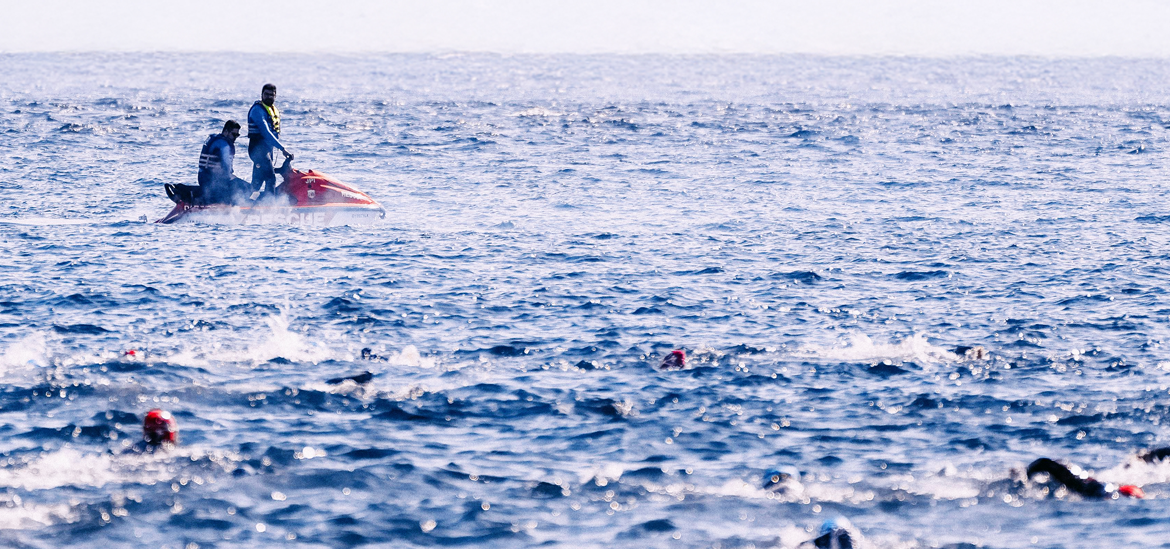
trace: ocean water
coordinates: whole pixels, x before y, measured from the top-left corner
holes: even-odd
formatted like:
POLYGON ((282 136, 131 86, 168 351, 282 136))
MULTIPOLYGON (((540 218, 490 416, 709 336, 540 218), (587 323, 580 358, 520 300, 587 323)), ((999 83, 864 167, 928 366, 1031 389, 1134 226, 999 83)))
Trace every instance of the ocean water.
MULTIPOLYGON (((797 547, 830 515, 848 517, 873 548, 1169 547, 1170 465, 1136 464, 1135 452, 1169 444, 1170 209, 1165 192, 1170 63, 1160 60, 999 58, 936 59, 743 56, 646 56, 32 54, 0 56, 0 526, 0 545, 18 547, 797 547), (199 146, 229 118, 240 120, 269 80, 278 86, 285 141, 300 166, 327 172, 373 195, 389 213, 380 225, 332 228, 155 224, 170 209, 163 183, 193 183, 199 146), (1080 464, 1102 480, 1143 485, 1145 500, 1088 501, 1022 480, 1019 470, 1041 455, 1080 464), (157 406, 176 414, 182 444, 172 452, 135 453, 143 415, 157 406), (804 488, 781 495, 761 489, 766 470, 796 466, 804 488), (688 369, 661 373, 655 365, 674 348, 688 352, 688 369), (376 376, 363 386, 324 381, 369 370, 376 376), (985 360, 964 357, 957 345, 985 347, 985 360), (383 360, 361 360, 367 346, 383 360)), ((249 177, 251 163, 240 153, 236 173, 249 177)))

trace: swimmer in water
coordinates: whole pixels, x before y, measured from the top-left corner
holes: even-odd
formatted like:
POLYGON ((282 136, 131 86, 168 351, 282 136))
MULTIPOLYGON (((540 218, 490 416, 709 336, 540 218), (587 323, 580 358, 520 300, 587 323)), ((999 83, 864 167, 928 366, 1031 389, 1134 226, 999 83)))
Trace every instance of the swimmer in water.
POLYGON ((785 495, 798 494, 803 492, 803 486, 800 482, 800 473, 794 466, 783 466, 777 469, 769 471, 765 473, 763 489, 775 493, 785 495))
POLYGON ((686 360, 685 352, 682 350, 675 350, 664 357, 659 366, 659 370, 680 370, 684 368, 686 360))
POLYGON ((1070 492, 1076 493, 1087 499, 1117 499, 1122 496, 1143 499, 1144 493, 1140 487, 1132 485, 1126 485, 1116 486, 1110 483, 1103 483, 1090 477, 1086 471, 1074 465, 1066 465, 1047 458, 1039 458, 1029 465, 1026 472, 1027 479, 1031 480, 1034 476, 1043 474, 1048 476, 1049 481, 1065 488, 1070 492))
POLYGON ((367 383, 372 380, 375 374, 374 373, 367 371, 359 374, 343 377, 328 379, 325 384, 334 385, 338 385, 343 383, 346 381, 351 381, 359 385, 367 383))
POLYGON ((147 413, 143 423, 143 441, 146 445, 148 450, 152 451, 159 448, 166 449, 172 448, 178 444, 178 429, 176 421, 170 412, 159 409, 153 409, 147 413))
POLYGON ((378 360, 385 361, 388 360, 384 357, 374 354, 370 348, 363 348, 361 351, 361 359, 366 360, 378 360))
POLYGON ((846 518, 838 516, 824 521, 819 529, 817 537, 800 545, 803 548, 814 547, 818 549, 853 549, 858 546, 859 535, 854 533, 852 524, 846 518))
POLYGON ((1170 447, 1163 447, 1138 454, 1138 459, 1151 464, 1163 461, 1170 457, 1170 447))
POLYGON ((953 349, 953 353, 964 359, 971 360, 986 360, 990 355, 983 346, 958 346, 953 349))
MULTIPOLYGON (((325 384, 334 385, 338 385, 347 381, 351 381, 359 385, 367 384, 376 375, 368 370, 361 373, 353 375, 329 379, 325 384)), ((372 361, 388 361, 388 358, 374 354, 369 347, 361 349, 361 359, 372 361)))

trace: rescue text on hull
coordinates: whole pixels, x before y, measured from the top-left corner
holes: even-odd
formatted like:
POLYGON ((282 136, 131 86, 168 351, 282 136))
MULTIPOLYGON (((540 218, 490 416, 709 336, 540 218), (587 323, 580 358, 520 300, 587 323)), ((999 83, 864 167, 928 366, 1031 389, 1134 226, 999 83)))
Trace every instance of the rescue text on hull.
POLYGON ((198 198, 199 186, 172 185, 167 187, 167 194, 177 205, 157 223, 171 223, 188 221, 224 224, 289 224, 319 226, 361 225, 374 223, 386 217, 384 208, 365 193, 332 177, 313 170, 303 171, 291 168, 286 164, 280 171, 284 181, 271 196, 263 196, 256 200, 239 200, 231 204, 203 204, 198 198))

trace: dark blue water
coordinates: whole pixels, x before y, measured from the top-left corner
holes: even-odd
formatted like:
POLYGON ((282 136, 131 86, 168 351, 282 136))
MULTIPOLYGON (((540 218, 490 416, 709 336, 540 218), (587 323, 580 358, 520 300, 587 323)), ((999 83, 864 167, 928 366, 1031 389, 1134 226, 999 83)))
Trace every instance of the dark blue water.
MULTIPOLYGON (((796 547, 829 515, 847 516, 874 547, 1167 547, 1170 467, 1133 463, 1134 452, 1168 444, 1170 217, 1165 191, 1170 62, 1137 60, 585 56, 294 56, 77 54, 0 56, 0 534, 5 546, 244 547, 299 544, 317 547, 796 547), (387 207, 386 222, 368 227, 154 225, 170 209, 163 183, 192 183, 200 144, 228 118, 241 120, 267 80, 278 84, 285 140, 300 167, 319 169, 364 190, 387 207), (1040 455, 1079 463, 1103 480, 1144 485, 1148 499, 1099 502, 1052 494, 1012 473, 1040 455), (183 443, 173 453, 132 453, 144 413, 156 406, 176 413, 183 443), (761 489, 764 471, 784 465, 799 468, 804 489, 779 497, 761 489), (688 351, 688 370, 659 373, 653 366, 676 347, 688 351), (323 382, 366 370, 377 374, 366 386, 323 382), (976 361, 951 352, 958 345, 982 345, 991 358, 976 361), (362 361, 364 346, 389 360, 362 361)), ((241 153, 236 172, 251 173, 241 153)))

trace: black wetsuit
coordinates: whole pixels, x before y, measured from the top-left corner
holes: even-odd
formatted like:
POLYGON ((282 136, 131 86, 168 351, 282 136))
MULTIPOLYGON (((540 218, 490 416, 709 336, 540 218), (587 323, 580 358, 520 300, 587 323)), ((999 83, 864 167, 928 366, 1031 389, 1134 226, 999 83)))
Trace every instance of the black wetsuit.
POLYGON ((1164 448, 1160 448, 1143 453, 1138 456, 1139 458, 1148 463, 1152 463, 1156 461, 1162 461, 1170 457, 1170 447, 1166 447, 1164 448))
POLYGON ((327 384, 334 385, 338 385, 343 383, 346 381, 351 381, 359 385, 367 383, 373 379, 374 375, 372 372, 366 371, 363 373, 349 376, 330 379, 326 381, 327 384))
POLYGON ((853 549, 853 545, 852 540, 848 532, 844 530, 828 532, 813 540, 814 546, 818 549, 853 549), (834 548, 833 541, 835 536, 837 543, 834 548))
POLYGON ((1087 498, 1102 499, 1113 497, 1113 493, 1107 489, 1106 485, 1090 477, 1080 477, 1073 473, 1067 466, 1047 458, 1040 458, 1031 463, 1027 469, 1027 475, 1029 479, 1034 475, 1040 473, 1046 473, 1055 481, 1069 490, 1087 498))

